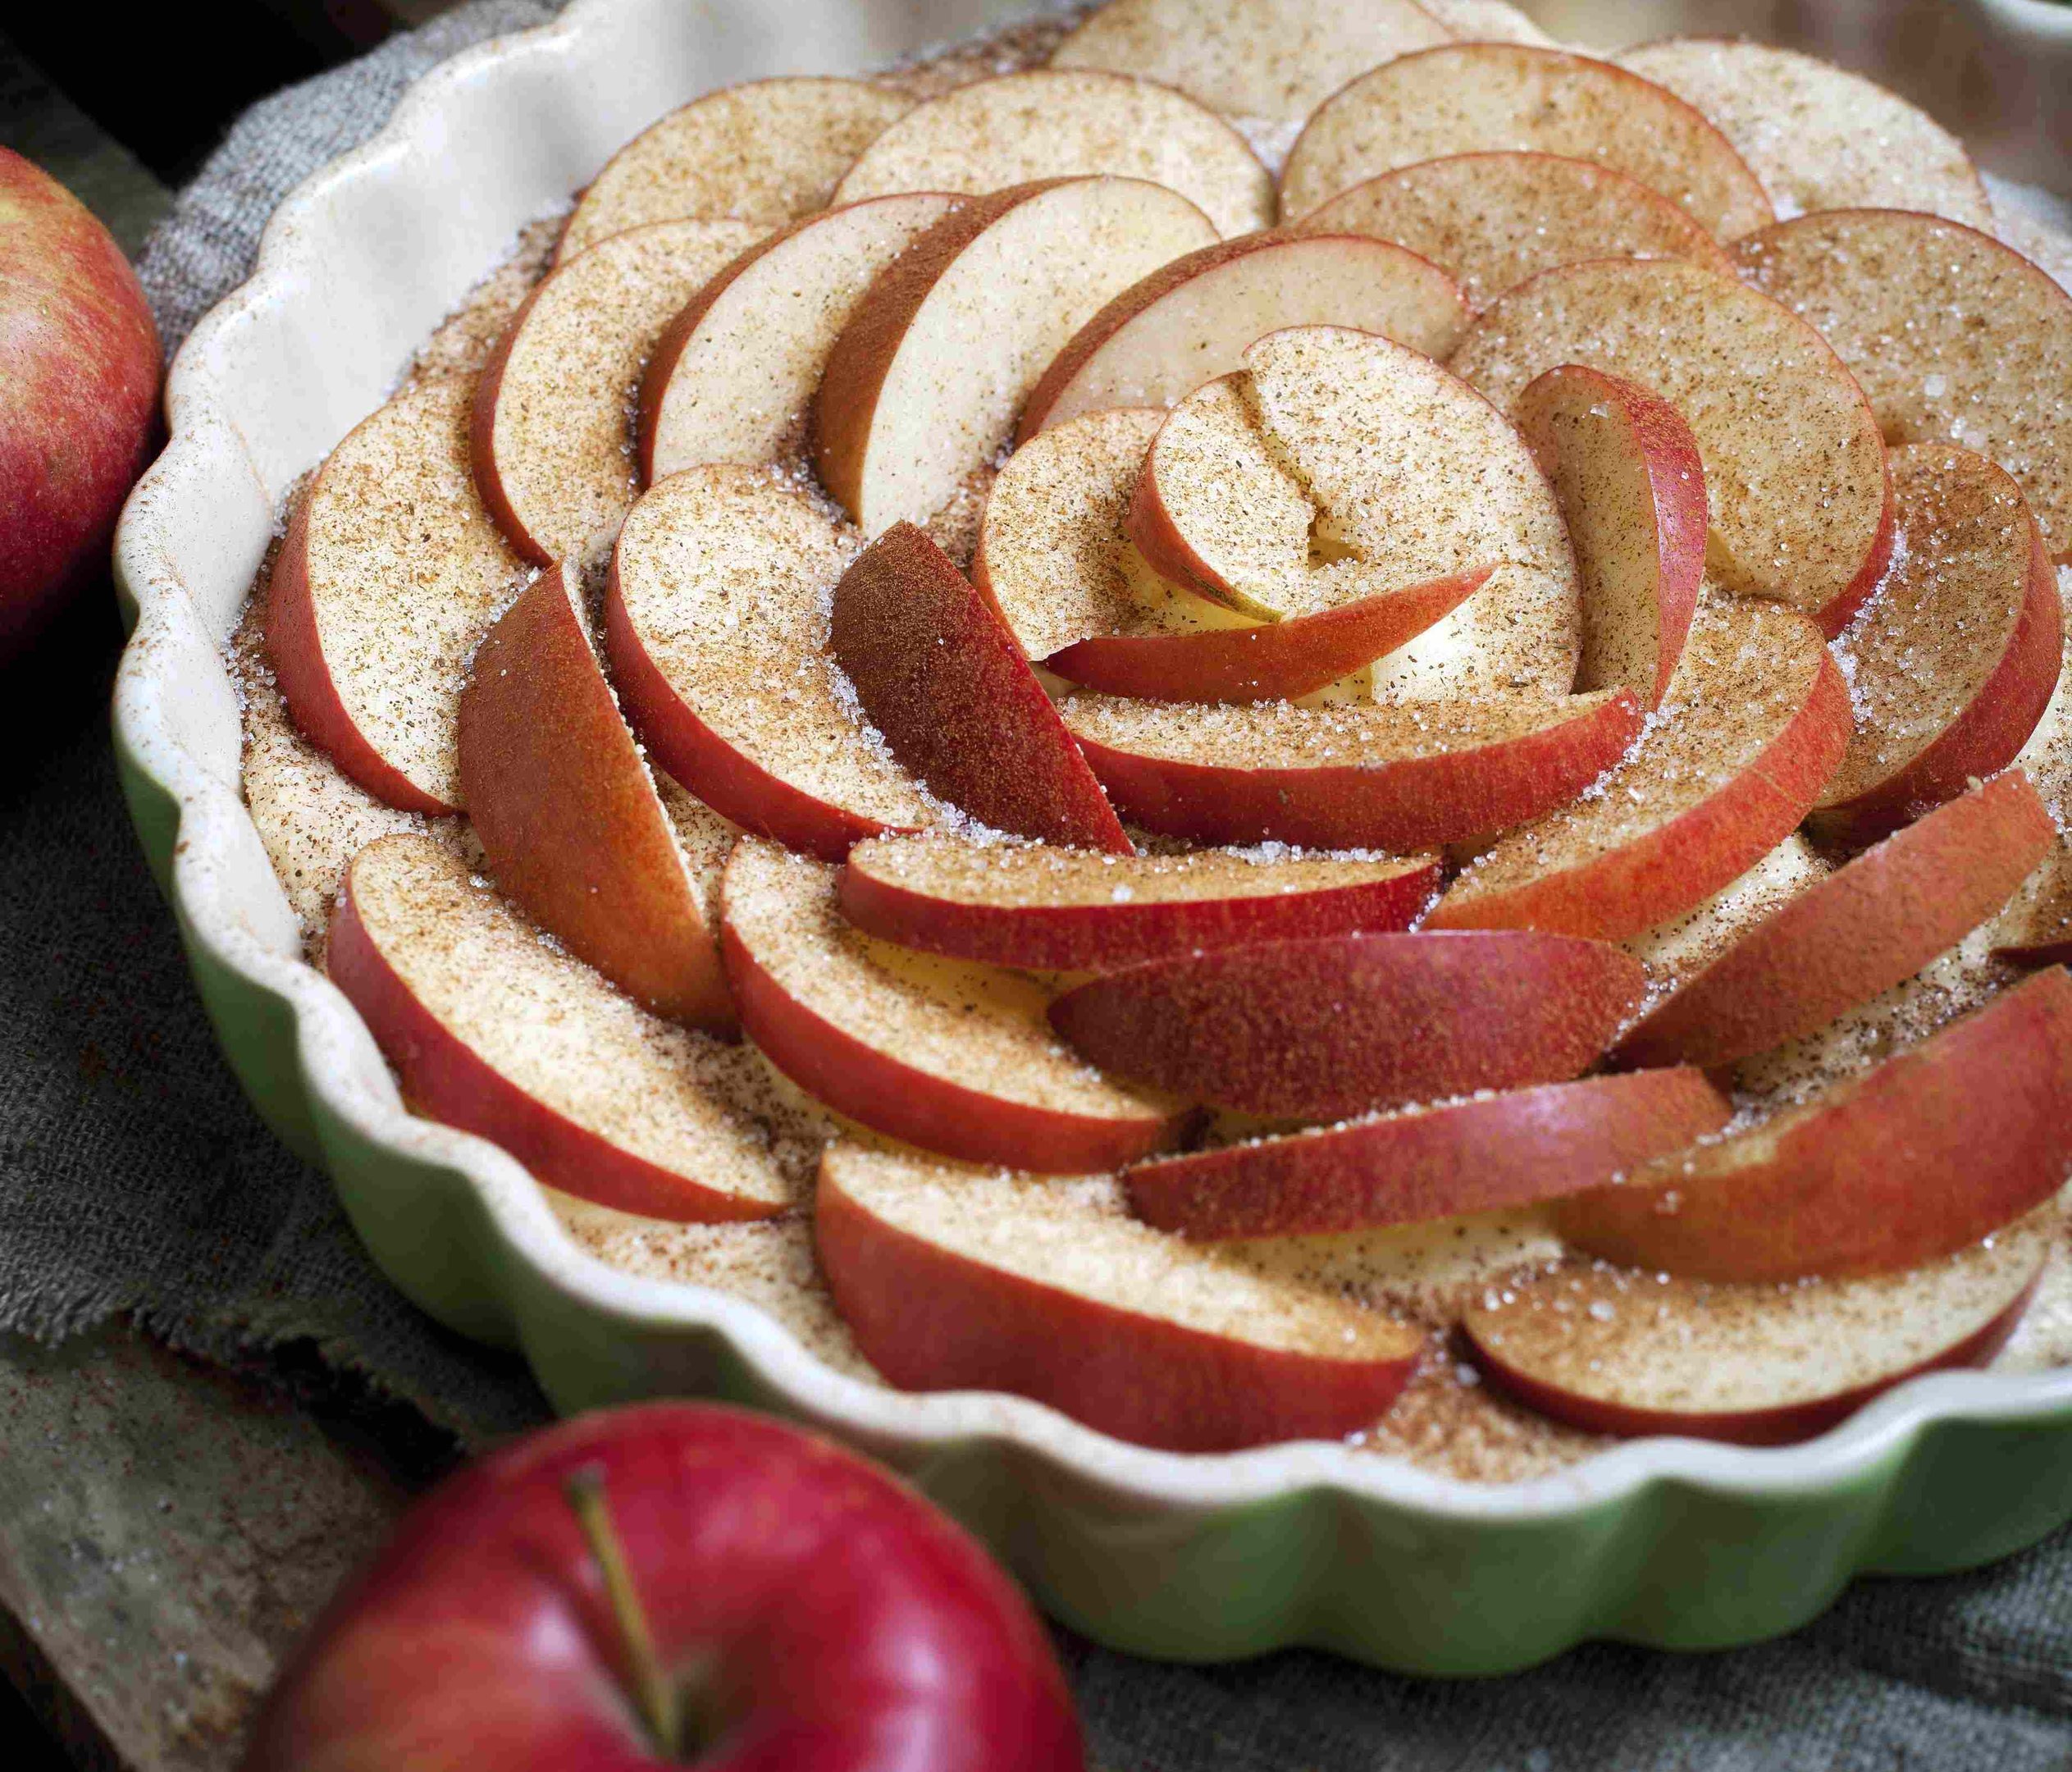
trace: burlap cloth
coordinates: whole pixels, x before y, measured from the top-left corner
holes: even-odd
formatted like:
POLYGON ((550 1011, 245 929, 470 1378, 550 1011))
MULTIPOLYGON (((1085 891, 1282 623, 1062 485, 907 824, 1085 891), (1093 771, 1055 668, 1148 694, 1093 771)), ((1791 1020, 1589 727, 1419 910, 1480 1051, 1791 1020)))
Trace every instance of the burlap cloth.
MULTIPOLYGON (((103 715, 113 651, 105 611, 94 612, 33 665, 3 687, 0 730, 12 767, 0 774, 0 1327, 54 1336, 126 1313, 180 1345, 214 1357, 333 1374, 404 1400, 468 1445, 538 1418, 542 1404, 522 1369, 440 1332, 395 1295, 360 1252, 321 1176, 290 1158, 253 1116, 219 1057, 117 795, 103 715)), ((1558 1772, 1565 1768, 1994 1768, 1997 1772, 2072 1767, 2072 1534, 1979 1574, 1934 1582, 1860 1583, 1827 1618, 1785 1642, 1703 1658, 1592 1645, 1529 1675, 1472 1685, 1406 1682, 1306 1653, 1223 1669, 1153 1666, 1066 1641, 1095 1754, 1109 1772, 1458 1768, 1471 1772, 1558 1772)), ((295 181, 373 131, 411 78, 468 42, 545 18, 538 0, 484 0, 252 110, 148 244, 143 273, 170 345, 245 273, 263 221, 295 181)))

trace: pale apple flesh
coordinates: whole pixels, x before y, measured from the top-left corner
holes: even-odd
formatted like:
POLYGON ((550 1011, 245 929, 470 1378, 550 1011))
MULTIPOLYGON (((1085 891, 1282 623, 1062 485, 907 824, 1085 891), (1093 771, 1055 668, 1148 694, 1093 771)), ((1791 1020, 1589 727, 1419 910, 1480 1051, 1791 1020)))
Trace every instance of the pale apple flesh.
POLYGON ((2048 1258, 2048 1233, 2031 1223, 1929 1265, 1893 1274, 1778 1286, 1707 1284, 1600 1266, 1568 1268, 1513 1286, 1467 1310, 1463 1324, 1482 1372, 1502 1391, 1542 1414, 1592 1432, 1630 1436, 1668 1434, 1746 1445, 1787 1445, 1823 1432, 1891 1387, 1929 1372, 1988 1365, 2018 1327, 2048 1258))
POLYGON ((1230 851, 1125 856, 1038 845, 970 845, 944 836, 868 840, 850 852, 837 887, 843 915, 866 934, 910 948, 967 960, 1043 970, 1104 970, 1154 957, 1269 939, 1406 928, 1428 902, 1440 879, 1435 858, 1350 859, 1230 851))
POLYGON ((2072 1167, 2072 979, 2056 968, 2034 976, 1925 1040, 1741 1133, 1640 1170, 1621 1183, 1562 1202, 1555 1208, 1562 1235, 1586 1252, 1613 1261, 1698 1279, 1761 1281, 1877 1273, 1915 1266, 1959 1249, 2053 1197, 2072 1167))
POLYGON ((1645 989, 1640 961, 1608 944, 1519 930, 1441 934, 1381 934, 1256 943, 1239 948, 1142 963, 1075 986, 1051 1004, 1050 1021, 1074 1048, 1095 1065, 1137 1082, 1247 1113, 1327 1120, 1460 1094, 1573 1079, 1601 1057, 1645 989))
POLYGON ((1683 1068, 1552 1084, 1422 1107, 1345 1124, 1151 1161, 1124 1171, 1132 1207, 1148 1223, 1203 1241, 1330 1234, 1399 1226, 1541 1202, 1598 1185, 1647 1160, 1679 1150, 1726 1125, 1732 1108, 1700 1071, 1683 1068))
POLYGON ((1424 1339, 1417 1329, 1341 1298, 1327 1288, 1260 1273, 1134 1222, 1113 1179, 1019 1177, 837 1144, 823 1159, 815 1216, 817 1249, 838 1308, 865 1355, 893 1383, 908 1390, 1009 1391, 1047 1404, 1086 1426, 1139 1445, 1200 1453, 1309 1437, 1337 1438, 1385 1414, 1416 1364, 1424 1339))

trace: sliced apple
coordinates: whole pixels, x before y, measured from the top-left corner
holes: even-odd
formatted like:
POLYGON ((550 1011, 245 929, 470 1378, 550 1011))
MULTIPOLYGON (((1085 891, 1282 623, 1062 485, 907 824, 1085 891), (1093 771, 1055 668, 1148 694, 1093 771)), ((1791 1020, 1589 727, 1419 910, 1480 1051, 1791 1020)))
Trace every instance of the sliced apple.
MULTIPOLYGON (((2072 669, 2061 669, 2056 691, 2015 763, 2036 786, 2058 833, 2046 858, 2031 874, 1994 923, 1991 934, 1997 952, 2003 959, 2023 965, 2061 964, 2072 959, 2072 843, 2065 837, 2068 796, 2072 794, 2072 669)), ((2067 651, 2072 654, 2072 632, 2067 632, 2067 651)))
POLYGON ((1960 1249, 2055 1196, 2072 1165, 2072 978, 2056 969, 2038 975, 1923 1041, 1745 1130, 1641 1169, 1622 1182, 1563 1201, 1555 1208, 1563 1236, 1595 1256, 1695 1278, 1753 1282, 1889 1272, 1916 1265, 1960 1249))
POLYGON ((1682 1149, 1727 1124, 1732 1108, 1699 1071, 1659 1070, 1485 1094, 1152 1162, 1130 1167, 1123 1176, 1134 1210, 1149 1224, 1202 1241, 1331 1234, 1422 1222, 1493 1209, 1529 1205, 1601 1185, 1650 1159, 1682 1149))
POLYGON ((1830 864, 1800 833, 1793 833, 1740 876, 1695 907, 1621 943, 1649 967, 1652 1001, 1658 1001, 1698 972, 1778 910, 1833 871, 1830 864))
POLYGON ((1874 589, 1892 552, 1892 516, 1883 441, 1864 395, 1827 342, 1803 321, 1752 288, 1700 266, 1654 259, 1573 264, 1545 272, 1507 294, 1476 319, 1452 361, 1452 368, 1509 413, 1532 380, 1552 368, 1581 363, 1636 383, 1676 408, 1691 427, 1703 458, 1710 509, 1707 570, 1723 590, 1782 600, 1837 633, 1874 589))
POLYGON ((835 869, 746 838, 730 859, 722 888, 728 970, 749 1036, 777 1068, 828 1107, 871 1129, 959 1159, 1066 1174, 1102 1169, 1166 1146, 1178 1134, 1183 1117, 1173 1101, 1100 1077, 1058 1042, 1045 1021, 1046 993, 1023 975, 912 953, 873 941, 844 920, 837 905, 835 869))
POLYGON ((630 514, 613 559, 606 601, 605 641, 632 723, 663 766, 704 801, 741 825, 833 861, 863 836, 934 823, 941 809, 871 733, 826 650, 831 592, 856 554, 856 543, 812 500, 772 472, 734 465, 688 469, 650 490, 630 514))
POLYGON ((569 954, 541 941, 537 930, 441 844, 401 833, 362 848, 349 868, 326 952, 328 973, 366 1021, 414 1111, 489 1139, 505 1149, 545 1184, 591 1201, 655 1218, 703 1222, 770 1218, 803 1202, 830 1122, 783 1103, 752 1052, 649 1014, 569 954))
POLYGON ((514 549, 542 566, 565 559, 584 571, 606 555, 638 490, 633 455, 635 411, 644 363, 668 323, 706 281, 760 237, 761 230, 739 221, 684 221, 659 223, 612 235, 547 276, 520 308, 481 371, 474 391, 470 453, 482 500, 514 549))
POLYGON ((1130 534, 1153 570, 1238 610, 1267 618, 1309 614, 1366 596, 1426 585, 1496 563, 1482 587, 1375 668, 1374 691, 1435 698, 1568 692, 1580 653, 1579 591, 1570 541, 1552 490, 1518 434, 1471 388, 1417 353, 1388 340, 1337 327, 1308 327, 1270 334, 1246 349, 1244 371, 1200 388, 1174 410, 1147 458, 1130 519, 1130 534))
POLYGON ((1860 381, 1889 442, 1951 441, 1992 457, 2020 483, 2055 559, 2072 564, 2072 403, 2062 393, 2072 382, 2072 296, 2046 272, 1988 235, 1937 217, 1890 209, 1820 212, 1766 229, 1734 247, 1744 276, 1819 330, 1860 381))
POLYGON ((1705 482, 1698 445, 1677 409, 1634 384, 1595 369, 1571 365, 1548 371, 1519 395, 1516 419, 1555 491, 1574 546, 1581 585, 1582 654, 1576 687, 1586 690, 1624 686, 1647 708, 1659 706, 1682 653, 1703 578, 1708 517, 1705 482))
POLYGON ((1088 1427, 1139 1445, 1203 1453, 1310 1437, 1339 1438, 1384 1415, 1414 1368, 1425 1338, 1415 1327, 1298 1278, 1264 1274, 1132 1221, 1111 1178, 1045 1179, 976 1170, 838 1144, 823 1160, 817 1194, 816 1246, 837 1307, 866 1358, 894 1384, 907 1390, 1006 1391, 1044 1403, 1088 1427))
POLYGON ((1058 349, 1109 298, 1169 259, 1213 241, 1214 230, 1201 212, 1175 192, 1136 179, 1094 177, 1029 185, 969 201, 923 235, 879 277, 853 312, 829 355, 811 419, 812 450, 824 484, 871 537, 902 520, 923 523, 952 499, 967 477, 991 466, 1029 391, 1058 349))
POLYGON ((669 324, 648 359, 641 385, 637 444, 642 481, 648 484, 693 466, 718 463, 761 464, 792 454, 803 440, 806 413, 837 336, 876 276, 955 207, 956 199, 939 194, 915 193, 881 198, 810 217, 755 245, 712 278, 669 324))
POLYGON ((1232 701, 1292 698, 1325 688, 1423 632, 1478 589, 1490 574, 1484 569, 1357 598, 1340 606, 1276 622, 1254 621, 1162 578, 1150 569, 1124 529, 1146 450, 1164 416, 1153 410, 1124 409, 1088 413, 1043 432, 1020 446, 1001 472, 987 500, 971 574, 1029 655, 1066 680, 1110 693, 1171 700, 1232 701))
POLYGON ((1435 891, 1440 874, 1434 857, 1352 859, 1280 851, 1204 851, 1126 856, 1037 845, 974 845, 942 837, 874 839, 851 850, 837 888, 842 911, 861 930, 883 939, 949 957, 1045 970, 1106 970, 1147 959, 1270 939, 1407 928, 1435 891))
POLYGON ((1414 163, 1357 184, 1303 217, 1298 230, 1360 234, 1395 243, 1441 267, 1457 282, 1471 309, 1478 310, 1527 278, 1559 265, 1606 258, 1672 258, 1731 273, 1732 261, 1706 228, 1654 187, 1609 165, 1540 152, 1496 151, 1454 154, 1414 163))
POLYGON ((988 602, 920 529, 902 523, 884 532, 848 565, 833 591, 829 645, 834 658, 851 683, 863 711, 901 762, 934 792, 988 829, 1047 842, 1129 855, 1132 847, 1103 792, 1011 633, 988 602))
POLYGON ((562 568, 541 575, 487 633, 458 704, 458 764, 473 829, 500 888, 573 953, 657 1013, 710 1028, 731 1030, 734 1016, 713 934, 705 923, 697 889, 646 764, 623 719, 562 568))
POLYGON ((456 760, 455 711, 469 654, 525 570, 484 509, 470 476, 468 442, 469 388, 464 381, 437 378, 391 400, 337 445, 295 506, 273 573, 266 615, 267 658, 295 724, 353 780, 393 807, 436 815, 459 811, 463 797, 456 760))
POLYGON ((1425 7, 1461 40, 1519 43, 1559 48, 1557 41, 1508 0, 1424 0, 1425 7))
POLYGON ((1696 109, 1662 87, 1609 63, 1559 50, 1522 44, 1486 42, 1448 45, 1403 55, 1349 82, 1317 109, 1291 151, 1280 181, 1281 213, 1288 222, 1305 217, 1329 199, 1379 174, 1430 159, 1477 151, 1539 151, 1608 164, 1663 192, 1715 235, 1732 239, 1772 222, 1774 212, 1759 181, 1723 135, 1696 109))
POLYGON ((1905 541, 1875 600, 1837 644, 1855 710, 1856 730, 1840 767, 1823 792, 1814 815, 1821 831, 1853 842, 1869 841, 2007 765, 2027 742, 2054 693, 2063 660, 2063 605, 2041 532, 2013 478, 1982 456, 1942 445, 1919 445, 1893 450, 1892 465, 1900 531, 1905 541))
POLYGON ((1467 317, 1461 293, 1444 272, 1414 252, 1348 231, 1291 235, 1266 231, 1222 242, 1177 258, 1116 296, 1073 337, 1048 368, 1030 396, 1017 428, 1020 440, 1086 412, 1120 407, 1171 407, 1203 382, 1242 368, 1245 349, 1266 334, 1295 326, 1330 323, 1381 335, 1435 359, 1444 359, 1457 340, 1467 317))
POLYGON ((1502 1290, 1468 1311, 1463 1323, 1481 1369, 1498 1387, 1535 1410, 1589 1432, 1631 1436, 1667 1434, 1747 1445, 1780 1445, 1809 1438, 1837 1424, 1884 1391, 1925 1372, 1987 1365, 2011 1336, 2033 1294, 2048 1254, 2048 1237, 2038 1226, 2025 1226, 1933 1264, 1901 1273, 1774 1286, 1710 1285, 1593 1267, 1571 1267, 1502 1290))
POLYGON ((1162 81, 1230 116, 1298 121, 1352 77, 1409 50, 1446 43, 1454 33, 1413 0, 1376 0, 1353 7, 1323 0, 1111 0, 1067 36, 1052 57, 1054 66, 1103 68, 1162 81))
MULTIPOLYGON (((1058 68, 1006 74, 956 88, 907 112, 859 156, 836 190, 837 204, 894 192, 922 190, 984 194, 1038 180, 1107 175, 1157 184, 1191 201, 1224 236, 1239 235, 1271 225, 1274 214, 1273 180, 1230 122, 1171 86, 1104 71, 1058 68)), ((1110 285, 1081 320, 1116 291, 1110 285)))
POLYGON ((869 143, 912 106, 912 101, 891 86, 846 78, 776 78, 726 87, 671 112, 619 149, 587 188, 567 219, 557 247, 557 262, 564 262, 610 235, 643 225, 678 219, 731 220, 774 228, 827 207, 837 182, 869 143))
POLYGON ((1535 819, 1566 804, 1617 762, 1641 730, 1642 715, 1629 693, 1615 690, 1586 696, 1298 706, 1282 702, 1204 707, 1077 695, 1061 706, 1066 723, 1122 817, 1147 829, 1199 843, 1283 842, 1320 849, 1375 848, 1400 854, 1463 841, 1535 819))
POLYGON ((1646 976, 1640 962, 1610 945, 1519 930, 1439 935, 1372 934, 1257 943, 1243 948, 1144 962, 1067 990, 1050 1007, 1052 1025, 1089 1061, 1117 1075, 1240 1111, 1279 1117, 1333 1118, 1454 1094, 1572 1079, 1600 1057, 1641 997, 1646 976))
POLYGON ((1747 162, 1782 214, 1886 206, 1929 212, 1982 229, 1992 226, 1992 210, 1976 168, 1958 139, 1915 106, 1863 76, 1798 51, 1745 39, 1673 37, 1628 48, 1613 58, 1621 66, 1678 94, 1716 124, 1747 162))
POLYGON ((1809 1033, 1910 977, 1998 910, 2052 847, 2056 833, 2049 815, 2027 778, 2015 770, 1950 802, 1794 897, 1656 1007, 1622 1039, 1613 1058, 1626 1064, 1725 1066, 1809 1033))
POLYGON ((1700 605, 1664 705, 1628 756, 1589 795, 1505 836, 1464 870, 1427 920, 1431 928, 1533 928, 1618 941, 1654 928, 1713 895, 1784 839, 1805 816, 1838 763, 1851 732, 1848 689, 1814 624, 1779 605, 1727 600, 1700 605))

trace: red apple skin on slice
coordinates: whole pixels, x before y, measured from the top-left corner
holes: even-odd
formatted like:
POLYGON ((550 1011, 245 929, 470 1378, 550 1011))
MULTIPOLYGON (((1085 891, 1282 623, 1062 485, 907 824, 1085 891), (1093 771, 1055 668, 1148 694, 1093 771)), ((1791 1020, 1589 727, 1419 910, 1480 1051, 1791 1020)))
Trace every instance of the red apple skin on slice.
POLYGON ((473 827, 500 886, 538 923, 622 989, 660 1014, 718 1030, 731 1030, 734 1019, 717 948, 656 789, 599 664, 561 568, 543 573, 498 621, 483 641, 459 706, 459 765, 473 827))
POLYGON ((1080 984, 1052 1003, 1051 1023, 1088 1061, 1117 1075, 1237 1110, 1281 1117, 1335 1118, 1472 1091, 1570 1080, 1601 1057, 1645 989, 1645 967, 1608 944, 1515 930, 1449 935, 1371 934, 1264 943, 1210 954, 1148 962, 1080 984))
POLYGON ((1429 901, 1440 876, 1435 859, 1353 861, 1329 856, 1261 862, 1209 852, 1122 858, 1040 847, 971 847, 938 838, 874 839, 851 850, 837 889, 847 919, 868 934, 909 948, 977 961, 1042 970, 1102 970, 1157 958, 1256 942, 1407 928, 1429 901))
POLYGON ((1726 1066, 1810 1033, 1912 976, 1997 911, 2053 846, 2056 829, 2042 802, 2021 771, 2012 770, 1942 806, 1798 894, 1746 934, 1630 1030, 1612 1056, 1621 1064, 1726 1066))
POLYGON ((1451 278, 1430 261, 1400 246, 1350 231, 1292 235, 1269 231, 1239 236, 1180 257, 1116 297, 1066 345, 1033 390, 1017 427, 1017 441, 1088 411, 1122 407, 1170 407, 1203 381, 1242 368, 1244 349, 1268 333, 1295 326, 1334 323, 1385 336, 1439 360, 1451 350, 1467 319, 1464 301, 1451 278))
MULTIPOLYGON (((801 1203, 805 1178, 794 1168, 825 1126, 780 1139, 728 1085, 755 1062, 742 1048, 649 1019, 577 961, 538 949, 537 932, 489 888, 470 881, 466 865, 427 838, 402 833, 367 846, 351 863, 328 936, 326 969, 372 1031, 413 1111, 490 1139, 512 1154, 545 1185, 622 1212, 684 1223, 774 1218, 801 1203), (645 1104, 632 1135, 609 1118, 589 1121, 574 1102, 552 1102, 495 1046, 509 1027, 478 1028, 441 1004, 458 966, 479 967, 516 993, 516 1014, 550 1013, 557 1029, 576 1025, 592 1059, 609 1065, 614 1085, 651 1089, 660 1099, 645 1104), (655 1158, 670 1144, 693 1146, 697 1172, 655 1158), (442 964, 422 952, 433 941, 461 949, 442 964)), ((537 1066, 555 1064, 556 1052, 539 1055, 537 1066)))
POLYGON ((1703 1280, 1763 1281, 1892 1272, 1951 1254, 2053 1197, 2072 1166, 2072 978, 2056 968, 2033 977, 1928 1039, 1743 1133, 1652 1165, 1624 1181, 1563 1201, 1554 1208, 1562 1235, 1581 1249, 1609 1260, 1703 1280))
POLYGON ((1499 1389, 1543 1414, 1589 1432, 1629 1436, 1670 1434, 1755 1446, 1790 1444, 1827 1431, 1888 1388, 1930 1372, 1986 1366, 2008 1341, 2034 1295, 2048 1251, 2047 1237, 2035 1226, 2022 1226, 1943 1263, 1899 1274, 1778 1287, 1707 1285, 1630 1272, 1562 1269, 1468 1309, 1463 1324, 1481 1368, 1499 1389))
POLYGON ((1148 1223, 1203 1241, 1326 1234, 1392 1226, 1544 1201, 1602 1184, 1632 1167, 1681 1149, 1726 1125, 1732 1108, 1699 1071, 1679 1068, 1541 1085, 1143 1163, 1124 1173, 1134 1210, 1148 1223))
POLYGON ((1879 596, 1837 646, 1847 660, 1859 719, 1851 746, 1814 812, 1814 826, 1822 835, 1851 844, 1872 841, 2010 764, 2038 726, 2056 687, 2063 655, 2063 602, 2040 528, 2013 478, 1982 454, 1934 443, 1894 449, 1890 458, 1905 552, 1887 574, 1879 596))
POLYGON ((851 564, 835 587, 829 645, 869 717, 901 762, 938 793, 990 828, 1045 841, 1128 854, 1132 847, 1093 774, 995 609, 920 529, 902 522, 886 531, 851 564))
POLYGON ((906 1390, 1008 1391, 1046 1404, 1088 1427, 1134 1443, 1177 1451, 1211 1452, 1309 1438, 1338 1438, 1384 1416, 1416 1367, 1424 1338, 1414 1329, 1320 1289, 1271 1281, 1135 1223, 1109 1198, 1113 1182, 1040 1180, 963 1169, 836 1145, 823 1158, 815 1216, 816 1249, 839 1310, 867 1359, 892 1382, 906 1390), (1086 1276, 1079 1261, 1088 1253, 1111 1255, 1114 1266, 1149 1281, 1134 1295, 1086 1276), (1079 1247, 1061 1254, 1047 1245, 1062 1234, 1079 1247))
POLYGON ((1704 576, 1709 505, 1701 457, 1689 427, 1673 407, 1629 381, 1573 364, 1549 370, 1531 383, 1519 397, 1515 419, 1553 486, 1576 549, 1582 587, 1583 655, 1576 687, 1585 691, 1624 684, 1649 709, 1659 705, 1682 651, 1704 576))
POLYGON ((1286 620, 1237 628, 1162 634, 1097 636, 1075 642, 1045 659, 1046 668, 1079 687, 1111 695, 1152 700, 1228 703, 1294 699, 1317 692, 1403 645, 1433 626, 1486 583, 1494 569, 1484 568, 1286 620))
POLYGON ((1698 611, 1680 674, 1655 724, 1596 793, 1507 834, 1462 874, 1426 920, 1427 928, 1534 928, 1612 941, 1636 937, 1690 910, 1741 875, 1797 827, 1841 760, 1852 725, 1847 686, 1812 623, 1777 604, 1729 600, 1698 611))
POLYGON ((1276 842, 1325 850, 1376 848, 1399 854, 1435 847, 1530 820, 1568 802, 1618 760, 1641 729, 1642 715, 1631 696, 1620 691, 1524 704, 1516 720, 1479 721, 1474 710, 1439 704, 1350 704, 1317 710, 1274 703, 1223 708, 1075 699, 1064 706, 1065 719, 1114 804, 1132 823, 1199 844, 1276 842), (1434 728, 1451 719, 1458 732, 1434 738, 1434 728))

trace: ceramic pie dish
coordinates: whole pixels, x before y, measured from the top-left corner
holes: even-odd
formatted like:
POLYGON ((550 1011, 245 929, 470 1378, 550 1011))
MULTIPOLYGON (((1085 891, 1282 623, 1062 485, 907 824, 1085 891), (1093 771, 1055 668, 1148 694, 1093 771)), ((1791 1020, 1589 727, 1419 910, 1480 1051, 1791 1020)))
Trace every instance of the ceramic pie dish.
POLYGON ((664 0, 581 0, 555 25, 471 51, 422 81, 378 138, 305 184, 273 220, 253 278, 203 321, 176 362, 169 390, 172 442, 132 500, 117 541, 117 575, 136 626, 116 688, 116 740, 126 793, 226 1053, 262 1112, 298 1152, 326 1167, 357 1229, 386 1271, 421 1306, 462 1333, 519 1346, 562 1409, 659 1394, 719 1395, 806 1419, 906 1473, 992 1541, 1054 1614, 1110 1644, 1152 1656, 1216 1660, 1305 1642, 1403 1670, 1490 1674, 1527 1665, 1592 1636, 1689 1648, 1741 1643, 1791 1628, 1819 1612, 1855 1574, 1956 1570, 2008 1554, 2072 1516, 2072 1372, 1942 1374, 1908 1382, 1814 1442, 1755 1451, 1673 1439, 1637 1441, 1533 1482, 1476 1486, 1336 1445, 1304 1442, 1221 1456, 1177 1456, 1122 1445, 1033 1403, 997 1395, 902 1395, 827 1367, 755 1306, 701 1286, 628 1276, 581 1250, 527 1172, 492 1144, 408 1115, 369 1031, 335 986, 303 961, 301 932, 240 793, 240 713, 224 652, 291 483, 384 396, 418 342, 533 219, 564 202, 622 139, 692 94, 777 68, 849 70, 989 21, 976 4, 898 17, 828 1, 790 12, 783 44, 759 37, 748 7, 687 14, 664 0))

